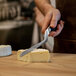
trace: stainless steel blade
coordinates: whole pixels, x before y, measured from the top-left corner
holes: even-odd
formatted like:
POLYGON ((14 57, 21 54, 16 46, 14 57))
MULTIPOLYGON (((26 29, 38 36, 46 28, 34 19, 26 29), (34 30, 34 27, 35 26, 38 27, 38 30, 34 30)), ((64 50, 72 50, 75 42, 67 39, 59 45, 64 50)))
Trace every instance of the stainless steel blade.
POLYGON ((27 54, 35 49, 39 47, 46 42, 47 42, 49 33, 52 31, 50 30, 52 29, 48 28, 47 29, 45 32, 44 36, 44 40, 37 44, 26 50, 20 54, 20 57, 25 56, 23 55, 27 54))

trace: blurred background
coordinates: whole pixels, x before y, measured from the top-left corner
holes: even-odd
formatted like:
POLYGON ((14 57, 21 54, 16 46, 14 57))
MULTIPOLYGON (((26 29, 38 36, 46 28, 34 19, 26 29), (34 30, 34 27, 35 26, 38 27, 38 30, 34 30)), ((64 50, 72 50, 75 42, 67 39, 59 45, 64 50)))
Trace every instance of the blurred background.
MULTIPOLYGON (((34 0, 0 0, 0 45, 11 45, 13 50, 26 49, 34 45, 43 40, 43 36, 40 30, 40 29, 35 21, 35 15, 34 11, 35 5, 34 0)), ((53 50, 54 43, 54 39, 51 37, 47 38, 49 39, 47 43, 41 46, 41 47, 49 49, 50 51, 53 50), (50 39, 51 43, 49 41, 50 39)), ((51 0, 52 5, 55 7, 55 0, 51 0)))
POLYGON ((34 10, 35 5, 33 1, 34 0, 0 0, 0 45, 11 45, 13 50, 24 49, 29 48, 32 44, 32 38, 34 26, 35 23, 34 18, 34 13, 33 8, 34 10))

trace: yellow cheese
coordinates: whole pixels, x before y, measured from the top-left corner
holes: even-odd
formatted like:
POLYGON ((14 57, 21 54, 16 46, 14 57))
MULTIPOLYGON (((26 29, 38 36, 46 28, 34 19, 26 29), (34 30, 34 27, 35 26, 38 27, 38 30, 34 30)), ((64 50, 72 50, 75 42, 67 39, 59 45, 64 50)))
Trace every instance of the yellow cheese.
POLYGON ((44 49, 35 49, 35 50, 27 54, 22 57, 20 57, 20 54, 24 51, 26 50, 18 50, 17 55, 17 59, 22 61, 31 62, 49 62, 50 58, 50 55, 48 50, 44 49))

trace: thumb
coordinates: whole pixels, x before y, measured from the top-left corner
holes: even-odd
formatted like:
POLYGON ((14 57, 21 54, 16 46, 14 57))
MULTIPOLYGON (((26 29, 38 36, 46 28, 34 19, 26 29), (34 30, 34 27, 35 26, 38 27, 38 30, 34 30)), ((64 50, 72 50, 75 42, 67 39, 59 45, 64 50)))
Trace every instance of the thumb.
POLYGON ((52 18, 50 23, 50 27, 55 28, 56 27, 59 20, 60 20, 60 16, 56 15, 52 15, 52 18))

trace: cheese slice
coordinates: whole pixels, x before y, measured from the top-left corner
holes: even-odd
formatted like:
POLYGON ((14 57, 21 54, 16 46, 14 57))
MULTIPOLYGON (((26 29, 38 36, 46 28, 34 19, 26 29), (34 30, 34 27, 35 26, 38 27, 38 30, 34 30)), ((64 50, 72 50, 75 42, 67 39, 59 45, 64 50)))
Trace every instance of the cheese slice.
POLYGON ((12 49, 10 45, 0 45, 0 56, 7 56, 12 54, 12 49))
POLYGON ((27 54, 22 57, 20 57, 20 54, 24 51, 26 50, 18 50, 17 55, 17 59, 22 61, 29 62, 49 62, 50 60, 50 55, 48 50, 46 49, 36 49, 27 54))

